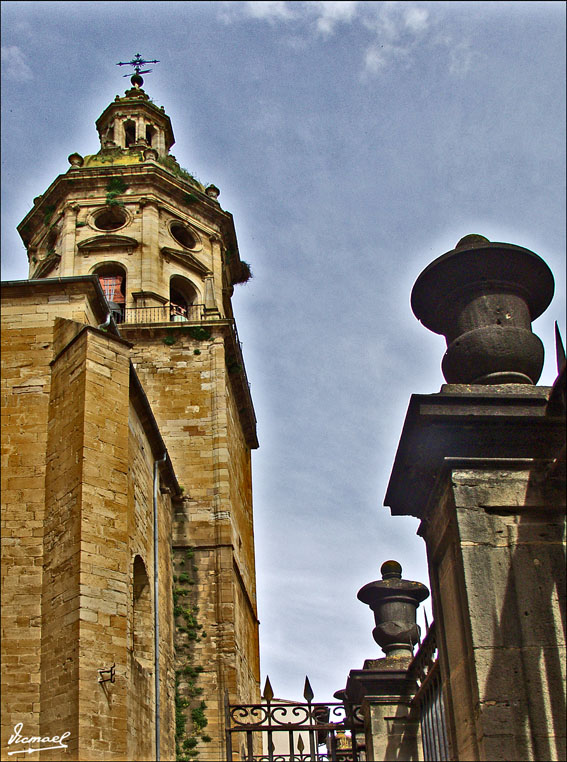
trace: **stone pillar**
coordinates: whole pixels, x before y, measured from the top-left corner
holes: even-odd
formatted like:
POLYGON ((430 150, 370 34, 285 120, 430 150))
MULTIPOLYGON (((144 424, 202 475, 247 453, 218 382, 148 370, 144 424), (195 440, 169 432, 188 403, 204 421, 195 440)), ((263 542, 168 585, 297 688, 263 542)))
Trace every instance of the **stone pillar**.
MULTIPOLYGON (((395 515, 414 515, 422 520, 419 532, 426 542, 440 661, 446 700, 447 721, 454 757, 459 760, 556 760, 565 759, 565 636, 563 627, 565 607, 564 416, 556 389, 534 386, 541 372, 543 349, 529 323, 547 307, 553 294, 553 278, 546 264, 534 253, 511 244, 491 243, 480 236, 466 236, 455 249, 434 261, 419 277, 412 294, 413 311, 428 328, 447 337, 448 349, 442 364, 448 383, 437 394, 412 396, 385 501, 395 515)), ((565 384, 564 371, 557 384, 565 384)))
POLYGON ((366 759, 370 761, 387 760, 422 760, 422 750, 419 716, 410 703, 417 689, 415 681, 407 672, 413 657, 413 647, 419 640, 420 629, 416 623, 416 608, 430 594, 423 584, 401 579, 402 567, 396 561, 387 561, 381 566, 382 580, 369 583, 359 591, 358 598, 369 605, 374 613, 376 626, 373 631, 374 638, 386 654, 386 658, 365 660, 363 670, 350 670, 344 697, 347 704, 361 705, 364 720, 366 759))
POLYGON ((61 252, 60 277, 75 275, 75 265, 74 267, 75 251, 76 227, 77 214, 80 208, 78 204, 68 203, 64 208, 64 218, 61 233, 60 254, 61 252))
POLYGON ((159 209, 157 203, 152 199, 145 197, 140 200, 140 206, 142 214, 142 223, 141 250, 139 262, 140 271, 134 277, 130 276, 130 282, 129 291, 140 290, 146 293, 146 306, 162 306, 163 300, 153 298, 153 294, 163 294, 165 288, 167 299, 169 299, 169 284, 164 284, 160 266, 161 262, 158 252, 159 248, 159 209), (133 287, 139 284, 138 288, 133 287))
POLYGON ((214 285, 214 279, 212 274, 205 277, 205 284, 204 303, 205 315, 208 317, 220 317, 219 310, 215 300, 214 285))

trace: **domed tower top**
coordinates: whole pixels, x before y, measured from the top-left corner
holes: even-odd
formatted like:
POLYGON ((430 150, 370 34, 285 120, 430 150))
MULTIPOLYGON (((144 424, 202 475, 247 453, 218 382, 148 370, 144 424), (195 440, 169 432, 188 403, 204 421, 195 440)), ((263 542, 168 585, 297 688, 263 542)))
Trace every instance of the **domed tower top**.
POLYGON ((123 97, 118 96, 104 111, 96 122, 96 126, 101 144, 101 151, 127 151, 133 154, 138 154, 148 149, 156 150, 156 157, 164 158, 175 141, 171 123, 163 107, 156 106, 142 88, 144 80, 140 74, 149 73, 150 69, 141 71, 141 67, 148 63, 157 63, 157 60, 144 61, 139 53, 129 62, 121 62, 117 65, 130 65, 135 67, 135 72, 131 77, 132 87, 126 91, 123 97))

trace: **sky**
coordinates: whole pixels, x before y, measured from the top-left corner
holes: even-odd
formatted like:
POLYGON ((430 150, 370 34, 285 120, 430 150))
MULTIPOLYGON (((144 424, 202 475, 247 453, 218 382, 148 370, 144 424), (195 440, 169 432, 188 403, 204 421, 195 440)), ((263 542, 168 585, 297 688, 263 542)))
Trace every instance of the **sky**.
POLYGON ((383 502, 410 396, 438 392, 444 382, 440 367, 446 341, 423 327, 411 313, 410 291, 421 270, 471 232, 532 249, 549 264, 557 283, 552 305, 532 326, 547 348, 542 385, 555 379, 554 320, 565 338, 565 4, 554 2, 264 2, 2 2, 2 279, 27 278, 26 254, 15 227, 57 175, 67 171, 69 153, 92 154, 100 148, 94 122, 110 102, 130 85, 116 63, 140 55, 160 61, 145 78, 144 90, 171 116, 176 143, 172 150, 180 164, 205 183, 219 186, 221 206, 234 215, 241 257, 251 264, 254 279, 235 288, 233 304, 258 421, 259 449, 252 454, 262 686, 268 674, 276 696, 298 700, 307 674, 318 701, 325 701, 345 685, 349 671, 383 655, 372 639, 373 613, 355 597, 361 586, 380 577, 380 564, 391 558, 401 562, 404 577, 429 584, 425 551, 415 518, 393 517, 383 502))

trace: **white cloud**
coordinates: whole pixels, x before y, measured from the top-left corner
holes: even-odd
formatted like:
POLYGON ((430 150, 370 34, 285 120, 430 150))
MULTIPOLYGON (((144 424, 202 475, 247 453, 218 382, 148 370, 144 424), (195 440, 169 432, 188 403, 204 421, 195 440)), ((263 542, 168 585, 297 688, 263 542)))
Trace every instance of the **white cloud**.
POLYGON ((354 0, 266 0, 245 2, 218 2, 220 18, 228 24, 251 19, 273 25, 284 24, 288 33, 293 33, 294 37, 283 36, 284 41, 296 49, 304 47, 311 34, 315 33, 324 38, 330 37, 340 24, 354 24, 370 33, 372 38, 363 53, 363 76, 378 76, 390 69, 401 66, 410 67, 422 46, 445 48, 448 72, 454 76, 463 76, 472 68, 474 56, 470 43, 462 39, 455 47, 448 37, 439 34, 439 19, 431 16, 431 10, 421 4, 394 0, 378 3, 354 0))
POLYGON ((288 21, 294 18, 296 14, 291 10, 289 3, 284 0, 265 0, 259 1, 253 0, 249 0, 245 2, 234 2, 230 1, 218 3, 219 12, 219 16, 222 21, 226 23, 236 22, 245 18, 250 18, 267 22, 272 24, 282 21, 288 21))
POLYGON ((385 55, 380 47, 372 46, 365 51, 364 61, 365 71, 371 74, 377 74, 383 70, 387 65, 387 55, 385 55))
POLYGON ((425 30, 428 26, 428 11, 422 8, 412 7, 405 10, 405 26, 416 34, 425 30))
POLYGON ((306 5, 307 10, 315 10, 316 16, 316 27, 318 31, 324 35, 328 35, 332 33, 338 23, 348 23, 352 22, 358 9, 359 4, 356 0, 332 1, 327 1, 323 0, 319 2, 311 2, 306 5))
POLYGON ((466 41, 462 41, 454 45, 451 45, 449 49, 449 71, 452 75, 461 76, 469 72, 472 67, 475 54, 472 49, 470 42, 466 41))
POLYGON ((429 13, 425 8, 400 2, 386 2, 378 7, 373 6, 371 12, 367 13, 363 19, 364 26, 375 34, 377 40, 367 48, 364 61, 365 70, 366 74, 378 74, 396 61, 407 58, 412 51, 422 39, 423 35, 429 29, 429 13))
POLYGON ((358 0, 310 0, 306 2, 287 2, 283 0, 262 0, 258 2, 251 0, 243 3, 225 2, 221 3, 219 9, 222 20, 229 23, 246 18, 250 18, 271 23, 295 21, 311 24, 315 20, 315 29, 320 33, 326 36, 332 34, 339 23, 349 23, 354 19, 360 4, 358 0))
POLYGON ((1 51, 1 57, 2 65, 6 78, 11 80, 23 82, 33 79, 32 71, 26 62, 25 57, 21 50, 16 46, 2 46, 1 51))
POLYGON ((243 4, 243 9, 246 14, 253 18, 274 22, 280 20, 289 20, 295 15, 291 10, 288 3, 283 0, 263 0, 259 1, 251 0, 243 4))

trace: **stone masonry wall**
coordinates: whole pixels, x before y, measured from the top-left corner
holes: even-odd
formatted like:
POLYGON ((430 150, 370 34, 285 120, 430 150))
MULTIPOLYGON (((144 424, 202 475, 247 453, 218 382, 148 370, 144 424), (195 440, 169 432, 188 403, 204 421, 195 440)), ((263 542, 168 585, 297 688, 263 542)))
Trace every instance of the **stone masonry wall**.
MULTIPOLYGON (((155 757, 154 624, 153 582, 154 578, 153 521, 153 469, 154 457, 150 443, 134 405, 130 402, 129 435, 128 533, 130 544, 128 621, 128 758, 139 760, 151 760, 155 757), (143 608, 135 586, 135 561, 137 557, 143 562, 147 576, 147 588, 142 594, 149 604, 143 608)), ((171 510, 171 501, 168 495, 158 491, 159 583, 160 629, 160 751, 163 759, 175 758, 174 741, 174 679, 172 611, 171 510)))
MULTIPOLYGON (((66 347, 54 361, 51 401, 46 492, 49 519, 46 526, 44 576, 42 603, 43 622, 42 643, 42 735, 54 735, 64 727, 72 732, 69 751, 91 759, 126 758, 126 620, 128 597, 128 554, 127 515, 129 366, 127 345, 115 339, 87 329, 66 347), (114 683, 98 683, 98 669, 108 669, 114 662, 121 678, 114 683)), ((60 759, 61 752, 54 751, 52 759, 60 759)))
POLYGON ((46 449, 48 403, 49 399, 51 347, 53 327, 46 322, 41 328, 23 324, 24 314, 10 315, 9 326, 2 328, 2 415, 3 421, 1 478, 3 499, 2 518, 2 739, 2 754, 5 754, 7 740, 17 723, 22 722, 25 729, 31 733, 39 733, 41 605, 45 467, 45 459, 37 456, 46 449))
MULTIPOLYGON (((45 485, 48 412, 54 339, 54 315, 72 319, 80 324, 95 323, 97 319, 89 299, 76 287, 63 296, 44 286, 26 284, 21 288, 2 289, 2 470, 2 691, 2 759, 5 755, 7 741, 17 723, 23 723, 23 732, 37 735, 39 731, 40 699, 41 603, 45 498, 45 485)), ((64 328, 58 325, 55 335, 60 335, 64 328)), ((69 337, 79 329, 74 328, 69 337)))
MULTIPOLYGON (((139 392, 130 388, 129 346, 118 338, 84 326, 100 319, 80 285, 71 284, 65 294, 49 292, 60 285, 26 283, 22 292, 3 292, 2 331, 3 478, 2 543, 3 626, 2 759, 24 759, 26 755, 8 755, 7 739, 20 721, 25 735, 57 735, 69 730, 69 750, 43 751, 41 759, 153 759, 153 666, 149 701, 143 696, 137 707, 126 696, 141 685, 131 669, 133 656, 133 559, 142 554, 148 565, 148 578, 153 579, 152 465, 150 433, 130 399, 139 392), (127 747, 127 731, 134 726, 141 731, 135 758, 127 747), (99 671, 116 663, 116 682, 98 683, 99 671)), ((171 584, 171 497, 159 489, 161 730, 162 759, 174 759, 174 683, 171 584)), ((151 658, 153 654, 153 593, 149 610, 151 658)))
POLYGON ((564 706, 562 700, 566 660, 561 620, 565 609, 565 535, 563 495, 549 486, 542 470, 519 463, 514 467, 454 468, 427 530, 430 571, 437 609, 435 616, 444 640, 449 714, 457 759, 515 760, 565 759, 564 706))
POLYGON ((182 504, 176 509, 174 524, 174 574, 178 580, 192 575, 190 582, 176 583, 178 590, 190 589, 190 594, 181 591, 180 605, 194 607, 198 630, 192 634, 183 631, 184 621, 177 616, 176 646, 178 653, 177 667, 180 693, 189 704, 185 709, 188 735, 192 732, 191 711, 204 701, 207 724, 196 736, 201 760, 224 758, 224 699, 227 690, 232 700, 244 701, 257 693, 257 625, 251 604, 255 605, 253 546, 251 510, 250 452, 244 441, 231 395, 222 336, 199 342, 177 329, 137 329, 128 327, 123 333, 133 344, 133 361, 155 415, 180 483, 185 490, 182 504), (246 593, 236 600, 240 565, 246 593), (203 668, 197 676, 188 678, 182 672, 188 668, 203 668), (175 336, 174 344, 163 343, 167 333, 175 336), (191 555, 190 565, 185 562, 188 550, 191 555), (211 737, 211 741, 200 741, 201 736, 211 737))
POLYGON ((237 406, 228 377, 226 392, 227 406, 228 444, 229 455, 228 460, 232 533, 231 542, 234 554, 232 575, 234 591, 235 644, 237 652, 237 689, 235 697, 231 701, 243 703, 256 703, 260 701, 259 685, 260 677, 258 624, 255 576, 255 558, 252 503, 252 479, 250 451, 245 441, 239 419, 237 406))

